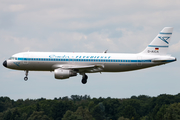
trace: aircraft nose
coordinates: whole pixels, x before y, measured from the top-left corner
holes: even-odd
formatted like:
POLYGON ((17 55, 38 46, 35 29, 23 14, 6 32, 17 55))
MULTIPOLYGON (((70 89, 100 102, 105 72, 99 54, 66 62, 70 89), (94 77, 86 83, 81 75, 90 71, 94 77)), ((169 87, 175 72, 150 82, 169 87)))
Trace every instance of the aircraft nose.
POLYGON ((6 60, 3 62, 3 66, 6 67, 7 67, 7 61, 6 60))

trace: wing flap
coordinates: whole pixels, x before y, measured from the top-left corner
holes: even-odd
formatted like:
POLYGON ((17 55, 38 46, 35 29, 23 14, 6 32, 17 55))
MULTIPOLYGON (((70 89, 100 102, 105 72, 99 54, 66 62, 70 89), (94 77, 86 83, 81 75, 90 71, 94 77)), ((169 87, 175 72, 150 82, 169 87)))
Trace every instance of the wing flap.
POLYGON ((85 70, 91 70, 95 69, 101 70, 99 69, 100 67, 102 71, 103 67, 104 69, 104 65, 80 65, 66 64, 60 64, 62 65, 57 64, 55 65, 53 65, 52 68, 55 69, 59 68, 66 69, 72 69, 85 70))
POLYGON ((66 69, 85 69, 94 68, 96 66, 94 65, 83 66, 77 65, 62 65, 59 67, 66 69))

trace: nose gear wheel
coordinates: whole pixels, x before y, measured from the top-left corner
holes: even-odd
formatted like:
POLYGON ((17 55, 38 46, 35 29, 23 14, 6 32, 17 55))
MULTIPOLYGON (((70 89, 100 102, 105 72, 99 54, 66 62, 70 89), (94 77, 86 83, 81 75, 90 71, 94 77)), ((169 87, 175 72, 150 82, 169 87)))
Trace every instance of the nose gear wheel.
POLYGON ((28 79, 27 75, 28 77, 28 69, 27 71, 26 69, 25 74, 24 80, 27 81, 28 79))

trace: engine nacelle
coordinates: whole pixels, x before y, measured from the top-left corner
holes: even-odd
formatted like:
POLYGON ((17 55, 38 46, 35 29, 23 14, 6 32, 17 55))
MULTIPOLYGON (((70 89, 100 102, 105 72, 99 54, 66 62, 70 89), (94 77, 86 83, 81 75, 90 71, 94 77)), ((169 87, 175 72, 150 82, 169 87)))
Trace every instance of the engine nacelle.
POLYGON ((55 78, 58 79, 66 79, 73 76, 77 76, 77 72, 76 72, 72 70, 67 70, 59 68, 60 69, 55 69, 54 72, 55 78))

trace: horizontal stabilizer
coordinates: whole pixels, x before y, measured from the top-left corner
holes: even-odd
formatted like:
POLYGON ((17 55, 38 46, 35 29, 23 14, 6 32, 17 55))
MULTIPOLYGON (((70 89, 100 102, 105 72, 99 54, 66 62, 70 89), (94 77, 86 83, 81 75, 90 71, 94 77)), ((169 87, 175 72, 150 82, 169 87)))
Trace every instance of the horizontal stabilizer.
POLYGON ((172 57, 167 57, 169 58, 164 58, 158 59, 160 58, 154 59, 153 58, 152 62, 173 62, 177 60, 176 58, 172 57))

